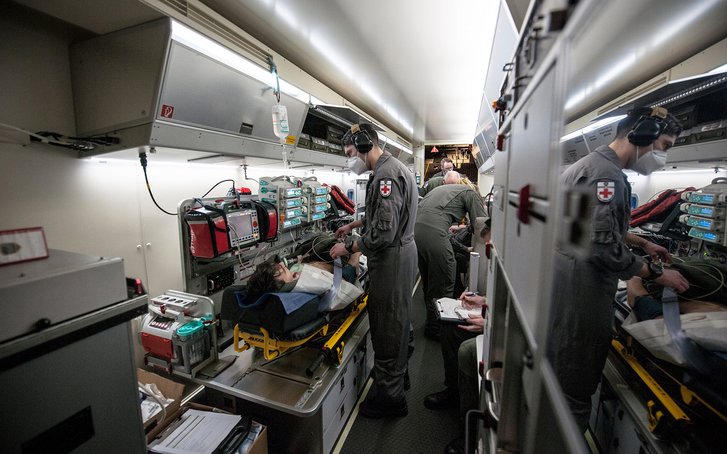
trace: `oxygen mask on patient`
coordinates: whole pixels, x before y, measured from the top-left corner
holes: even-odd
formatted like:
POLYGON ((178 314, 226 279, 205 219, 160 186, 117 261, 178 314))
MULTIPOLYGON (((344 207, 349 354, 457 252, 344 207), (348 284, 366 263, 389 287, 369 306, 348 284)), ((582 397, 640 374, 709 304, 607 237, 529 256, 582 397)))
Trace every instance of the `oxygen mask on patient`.
MULTIPOLYGON (((295 259, 286 257, 281 257, 276 255, 273 260, 274 260, 275 265, 280 264, 287 268, 291 270, 298 265, 300 265, 299 261, 295 259)), ((299 270, 294 270, 297 271, 299 270)))
POLYGON ((276 256, 275 259, 274 258, 276 264, 281 263, 286 267, 289 267, 289 261, 286 257, 282 257, 276 256))
POLYGON ((299 278, 303 268, 302 264, 295 261, 282 259, 277 261, 276 262, 273 276, 276 281, 281 281, 286 284, 295 284, 295 281, 299 278), (292 263, 289 267, 284 264, 288 262, 292 263))

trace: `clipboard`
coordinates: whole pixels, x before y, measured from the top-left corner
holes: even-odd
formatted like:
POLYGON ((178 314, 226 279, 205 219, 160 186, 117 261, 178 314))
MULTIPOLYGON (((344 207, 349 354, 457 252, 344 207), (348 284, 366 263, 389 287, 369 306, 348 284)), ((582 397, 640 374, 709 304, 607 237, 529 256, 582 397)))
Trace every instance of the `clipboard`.
POLYGON ((478 308, 469 310, 462 307, 461 302, 459 299, 445 297, 436 300, 437 309, 438 309, 437 313, 441 321, 447 323, 466 324, 470 315, 481 315, 481 309, 478 308))

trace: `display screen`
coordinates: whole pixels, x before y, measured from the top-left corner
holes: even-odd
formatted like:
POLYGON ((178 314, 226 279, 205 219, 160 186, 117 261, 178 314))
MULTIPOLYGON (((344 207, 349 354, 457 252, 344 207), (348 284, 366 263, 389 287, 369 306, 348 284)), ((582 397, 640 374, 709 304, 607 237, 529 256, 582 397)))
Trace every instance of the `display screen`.
POLYGON ((695 220, 695 226, 708 229, 712 229, 713 225, 711 220, 700 219, 698 218, 696 219, 695 220))
POLYGON ((227 212, 227 220, 229 228, 230 243, 234 246, 249 242, 254 236, 255 230, 253 224, 253 212, 249 210, 227 212))
POLYGON ((706 207, 697 205, 693 205, 688 208, 688 213, 698 215, 702 215, 711 217, 714 216, 714 208, 710 207, 706 207))
POLYGON ((285 215, 287 219, 304 216, 303 215, 303 210, 299 208, 295 208, 297 209, 287 210, 285 215))
POLYGON ((692 228, 689 232, 689 236, 695 238, 715 242, 719 242, 720 238, 717 234, 709 232, 702 231, 695 228, 692 228))
POLYGON ((693 193, 689 195, 689 201, 694 203, 715 204, 716 200, 716 195, 714 194, 697 193, 693 193))

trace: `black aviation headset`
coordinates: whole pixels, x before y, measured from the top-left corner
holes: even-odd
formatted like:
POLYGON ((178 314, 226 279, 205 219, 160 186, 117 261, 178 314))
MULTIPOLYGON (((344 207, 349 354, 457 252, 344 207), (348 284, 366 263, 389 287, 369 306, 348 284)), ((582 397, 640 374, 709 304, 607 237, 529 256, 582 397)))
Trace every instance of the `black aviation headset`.
POLYGON ((664 107, 655 107, 648 112, 641 115, 627 135, 629 142, 637 146, 642 147, 648 146, 656 140, 663 132, 667 124, 666 120, 668 112, 664 107))
POLYGON ((353 144, 357 151, 361 153, 366 153, 370 152, 374 145, 372 140, 367 131, 361 129, 359 124, 353 124, 351 127, 352 138, 353 144))

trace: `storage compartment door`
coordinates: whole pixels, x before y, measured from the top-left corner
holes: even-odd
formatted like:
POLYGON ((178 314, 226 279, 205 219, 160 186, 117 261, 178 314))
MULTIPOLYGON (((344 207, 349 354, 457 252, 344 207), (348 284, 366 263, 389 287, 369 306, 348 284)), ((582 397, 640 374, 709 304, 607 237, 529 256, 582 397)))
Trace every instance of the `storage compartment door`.
MULTIPOLYGON (((171 47, 156 116, 157 120, 201 127, 276 142, 280 142, 273 132, 272 119, 272 107, 277 101, 271 87, 236 70, 173 41, 171 47)), ((281 103, 287 107, 290 135, 297 137, 302 128, 303 121, 308 105, 286 94, 281 94, 281 103)))

